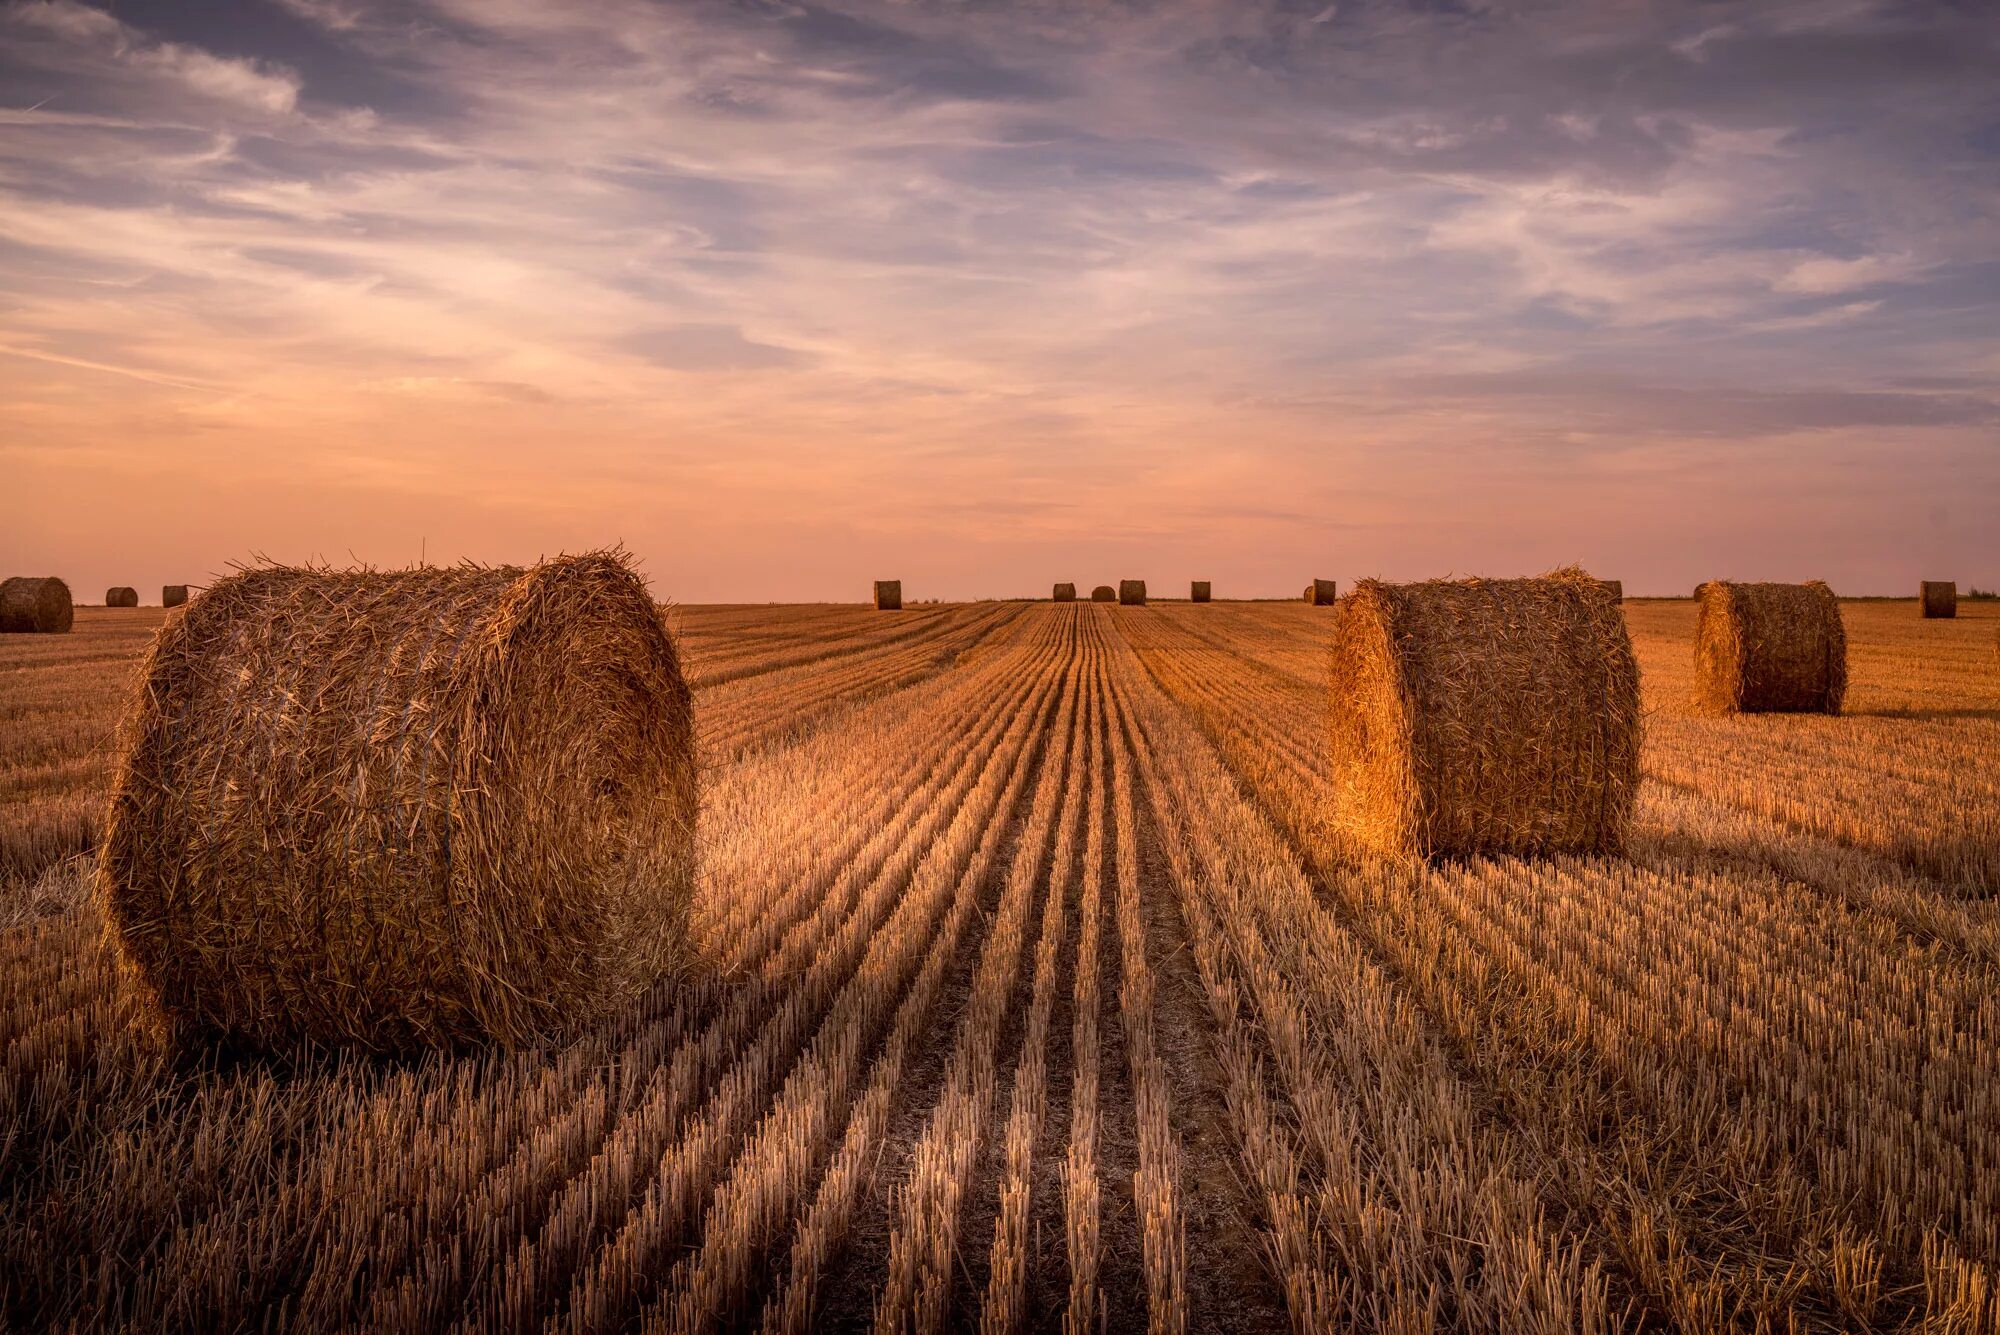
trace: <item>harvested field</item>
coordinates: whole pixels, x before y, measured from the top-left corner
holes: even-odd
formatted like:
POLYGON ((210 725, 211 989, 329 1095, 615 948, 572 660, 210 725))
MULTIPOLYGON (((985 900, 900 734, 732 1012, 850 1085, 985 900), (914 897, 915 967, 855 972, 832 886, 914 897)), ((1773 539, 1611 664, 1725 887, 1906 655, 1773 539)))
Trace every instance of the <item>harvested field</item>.
POLYGON ((1923 620, 1913 600, 1844 603, 1848 677, 1842 714, 1706 714, 1697 707, 1694 602, 1637 600, 1620 607, 1639 664, 1645 723, 1639 790, 1622 856, 1381 863, 1346 851, 1325 798, 1331 616, 1301 603, 928 603, 887 618, 862 605, 674 608, 704 758, 703 869, 690 914, 696 968, 567 1041, 504 1054, 254 1059, 168 1049, 108 952, 87 883, 111 776, 111 736, 162 610, 76 609, 73 634, 0 638, 0 1325, 24 1330, 787 1331, 1731 1330, 2000 1330, 2000 669, 1993 654, 2000 604, 1966 599, 1953 620, 1923 620))

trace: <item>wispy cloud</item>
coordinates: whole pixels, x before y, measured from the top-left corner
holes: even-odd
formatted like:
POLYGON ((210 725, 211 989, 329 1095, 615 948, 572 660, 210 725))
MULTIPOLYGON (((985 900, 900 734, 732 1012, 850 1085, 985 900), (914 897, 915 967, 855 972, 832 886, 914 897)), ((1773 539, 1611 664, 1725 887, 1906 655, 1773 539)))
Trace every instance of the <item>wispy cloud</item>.
MULTIPOLYGON (((1691 582, 1684 543, 1621 519, 1732 469, 1771 544, 1810 544, 1824 514, 1785 501, 1784 454, 1805 472, 1822 456, 1885 536, 1851 559, 1902 578, 1891 516, 1914 478, 1950 459, 1958 492, 2000 498, 1991 404, 2000 400, 2000 80, 2000 22, 1978 7, 1541 1, 1500 9, 1391 3, 975 7, 922 3, 552 6, 524 0, 248 0, 239 15, 163 6, 142 19, 73 0, 0 7, 0 283, 0 411, 19 426, 4 448, 79 494, 127 484, 81 441, 238 471, 320 481, 319 549, 365 545, 392 487, 441 512, 486 555, 623 534, 702 574, 685 596, 754 596, 689 546, 722 513, 721 544, 822 543, 812 594, 839 594, 892 545, 980 544, 995 573, 955 591, 994 591, 1060 553, 1202 563, 1278 592, 1300 565, 1525 569, 1544 549, 1491 517, 1494 495, 1513 495, 1515 526, 1563 534, 1644 584, 1691 582)), ((1963 559, 2000 560, 1969 526, 1963 559)))

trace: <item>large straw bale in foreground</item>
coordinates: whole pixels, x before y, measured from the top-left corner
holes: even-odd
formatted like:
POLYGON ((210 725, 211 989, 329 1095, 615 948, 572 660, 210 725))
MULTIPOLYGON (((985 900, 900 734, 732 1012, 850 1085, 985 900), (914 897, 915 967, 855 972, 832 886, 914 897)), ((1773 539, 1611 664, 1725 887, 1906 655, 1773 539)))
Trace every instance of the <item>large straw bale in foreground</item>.
POLYGON ((675 647, 644 585, 616 553, 559 558, 532 568, 427 568, 395 573, 262 567, 221 580, 166 625, 154 644, 130 715, 98 882, 124 952, 183 1031, 257 1050, 336 1042, 399 1050, 477 1040, 524 1042, 575 1030, 661 977, 676 961, 692 886, 697 783, 690 700, 675 647))
POLYGON ((1697 706, 1708 713, 1769 712, 1840 712, 1847 679, 1845 634, 1838 602, 1830 588, 1821 580, 1801 584, 1712 581, 1696 589, 1699 608, 1695 649, 1697 706))
POLYGON ((902 596, 900 580, 879 580, 874 582, 874 604, 877 610, 902 610, 902 596))
POLYGON ((164 585, 162 589, 162 607, 170 608, 182 605, 189 601, 189 586, 182 584, 177 585, 164 585))
POLYGON ((1329 718, 1333 814, 1336 827, 1363 847, 1395 857, 1513 853, 1617 852, 1622 847, 1639 780, 1640 706, 1638 670, 1623 618, 1597 579, 1565 569, 1539 579, 1435 581, 1400 585, 1365 579, 1335 607, 1329 718))
POLYGON ((1955 619, 1957 614, 1957 594, 1955 581, 1920 581, 1921 616, 1925 619, 1955 619))
POLYGON ((1333 606, 1337 601, 1337 582, 1333 580, 1316 578, 1304 589, 1304 601, 1313 606, 1333 606))
POLYGON ((1121 605, 1142 606, 1146 604, 1146 586, 1144 580, 1132 579, 1120 580, 1118 591, 1118 601, 1121 605))
POLYGON ((1623 597, 1622 580, 1614 579, 1600 581, 1615 602, 1622 603, 1623 597))
POLYGON ((136 608, 139 604, 137 590, 129 586, 114 586, 106 590, 105 603, 106 608, 136 608))
POLYGON ((1068 582, 1053 584, 1053 601, 1060 602, 1072 602, 1076 600, 1076 587, 1074 583, 1068 582))
POLYGON ((1099 585, 1094 588, 1091 595, 1092 602, 1117 602, 1118 595, 1117 591, 1108 585, 1099 585))
POLYGON ((71 596, 65 581, 54 577, 12 577, 0 582, 0 633, 65 633, 71 630, 74 615, 71 596))
POLYGON ((1208 603, 1211 599, 1211 583, 1207 581, 1191 581, 1190 601, 1197 603, 1208 603))

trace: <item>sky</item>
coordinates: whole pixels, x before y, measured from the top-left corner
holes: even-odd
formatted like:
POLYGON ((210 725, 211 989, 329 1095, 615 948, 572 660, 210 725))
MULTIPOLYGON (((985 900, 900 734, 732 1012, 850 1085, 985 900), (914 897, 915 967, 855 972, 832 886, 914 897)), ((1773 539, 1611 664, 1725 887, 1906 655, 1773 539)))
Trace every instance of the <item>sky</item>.
POLYGON ((1573 561, 1638 593, 1683 594, 1703 579, 1829 579, 1843 593, 1911 593, 1920 577, 2000 587, 2000 7, 1987 0, 1222 0, 836 3, 475 0, 28 0, 0 10, 0 573, 62 574, 85 602, 109 584, 199 583, 238 560, 518 562, 623 542, 661 596, 683 601, 865 600, 872 578, 902 578, 907 598, 1045 595, 1051 582, 1146 577, 1157 595, 1208 578, 1219 597, 1292 595, 1310 578, 1528 575, 1573 561))

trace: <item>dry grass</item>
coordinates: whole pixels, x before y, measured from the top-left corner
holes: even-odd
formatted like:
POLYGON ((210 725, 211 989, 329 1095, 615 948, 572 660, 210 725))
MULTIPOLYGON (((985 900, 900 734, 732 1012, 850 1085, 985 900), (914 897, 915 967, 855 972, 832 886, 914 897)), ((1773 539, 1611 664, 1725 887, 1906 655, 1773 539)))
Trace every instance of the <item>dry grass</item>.
POLYGON ((1695 658, 1699 702, 1710 713, 1815 712, 1839 714, 1847 683, 1846 643, 1839 603, 1826 584, 1733 583, 1713 580, 1696 590, 1700 616, 1696 632, 1695 658))
POLYGON ((152 613, 79 613, 76 635, 0 642, 0 829, 41 829, 0 895, 0 1322, 19 1329, 511 1331, 742 1330, 1231 1331, 2000 1330, 2000 856, 1998 606, 1968 601, 1956 621, 1921 621, 1911 601, 1845 607, 1851 678, 1843 715, 1711 717, 1697 709, 1692 602, 1625 604, 1649 719, 1625 854, 1402 864, 1348 856, 1326 803, 1329 618, 1295 604, 926 606, 886 620, 859 606, 675 609, 709 770, 688 972, 565 1039, 509 1052, 246 1060, 163 1047, 82 889, 109 772, 102 716, 132 685, 152 613), (72 845, 42 821, 54 802, 85 814, 72 845))
POLYGON ((128 716, 100 867, 100 889, 121 945, 174 1023, 236 1044, 284 1049, 318 1041, 406 1049, 475 1038, 525 1042, 597 1017, 663 975, 675 958, 692 886, 696 784, 691 702, 674 647, 643 584, 615 554, 556 559, 533 568, 427 568, 390 573, 259 566, 221 581, 164 628, 141 667, 142 685, 128 716))
POLYGON ((1389 856, 1621 852, 1639 775, 1640 729, 1638 672, 1623 619, 1600 582, 1577 570, 1565 570, 1540 579, 1434 581, 1399 585, 1364 579, 1338 606, 1333 623, 1328 762, 1333 826, 1360 847, 1389 856))
POLYGON ((0 633, 67 633, 73 625, 73 605, 68 587, 62 580, 52 577, 11 577, 0 582, 0 633))

